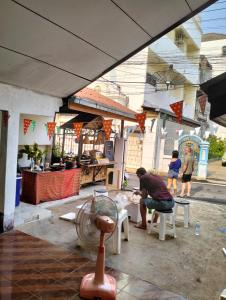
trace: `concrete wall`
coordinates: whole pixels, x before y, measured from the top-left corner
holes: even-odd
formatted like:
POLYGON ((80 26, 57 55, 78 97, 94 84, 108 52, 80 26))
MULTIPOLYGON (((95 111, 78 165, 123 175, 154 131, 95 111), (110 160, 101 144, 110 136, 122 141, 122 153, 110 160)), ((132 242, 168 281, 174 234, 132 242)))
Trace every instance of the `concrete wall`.
POLYGON ((4 208, 4 228, 8 229, 12 228, 13 224, 15 205, 16 174, 17 160, 17 155, 19 139, 19 132, 20 114, 32 114, 53 117, 56 111, 58 111, 61 104, 61 99, 41 94, 35 93, 31 91, 19 88, 4 84, 0 84, 0 110, 4 110, 9 111, 10 117, 8 123, 7 143, 6 148, 6 156, 7 154, 6 163, 5 181, 4 208))

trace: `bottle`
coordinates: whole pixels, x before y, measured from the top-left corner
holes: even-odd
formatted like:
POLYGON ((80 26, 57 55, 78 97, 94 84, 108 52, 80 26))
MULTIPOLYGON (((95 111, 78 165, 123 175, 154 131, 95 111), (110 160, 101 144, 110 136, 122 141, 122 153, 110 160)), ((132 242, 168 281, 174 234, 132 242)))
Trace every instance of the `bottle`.
POLYGON ((200 221, 197 221, 195 227, 195 235, 198 236, 200 235, 200 230, 201 226, 199 222, 200 221))
POLYGON ((43 160, 41 160, 40 165, 41 172, 42 171, 44 171, 44 165, 43 160))
POLYGON ((31 171, 34 171, 34 167, 35 163, 34 165, 34 160, 35 159, 31 158, 31 171))

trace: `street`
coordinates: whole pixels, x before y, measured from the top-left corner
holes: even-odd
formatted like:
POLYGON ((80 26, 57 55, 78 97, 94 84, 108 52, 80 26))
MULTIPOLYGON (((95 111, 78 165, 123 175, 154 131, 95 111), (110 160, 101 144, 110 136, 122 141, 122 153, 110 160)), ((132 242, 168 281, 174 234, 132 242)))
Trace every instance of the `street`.
MULTIPOLYGON (((208 182, 194 181, 192 184, 191 199, 196 200, 210 202, 208 203, 226 204, 226 167, 221 167, 221 162, 217 161, 209 164, 209 173, 211 177, 208 177, 208 182)), ((129 174, 129 184, 127 188, 131 190, 135 187, 139 187, 139 180, 135 174, 129 174)), ((181 183, 179 179, 178 186, 178 193, 179 195, 181 183)), ((166 177, 164 177, 165 183, 166 181, 166 177)))

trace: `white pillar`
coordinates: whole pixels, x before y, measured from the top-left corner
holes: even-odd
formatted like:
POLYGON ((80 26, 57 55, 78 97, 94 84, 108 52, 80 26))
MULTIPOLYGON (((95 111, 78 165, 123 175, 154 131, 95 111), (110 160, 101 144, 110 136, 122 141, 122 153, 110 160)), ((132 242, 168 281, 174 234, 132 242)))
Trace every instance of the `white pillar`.
POLYGON ((9 112, 10 117, 8 121, 7 146, 6 144, 6 162, 5 177, 4 200, 4 219, 3 226, 5 231, 9 230, 13 228, 14 218, 15 204, 16 184, 17 162, 18 145, 19 133, 19 112, 9 112))

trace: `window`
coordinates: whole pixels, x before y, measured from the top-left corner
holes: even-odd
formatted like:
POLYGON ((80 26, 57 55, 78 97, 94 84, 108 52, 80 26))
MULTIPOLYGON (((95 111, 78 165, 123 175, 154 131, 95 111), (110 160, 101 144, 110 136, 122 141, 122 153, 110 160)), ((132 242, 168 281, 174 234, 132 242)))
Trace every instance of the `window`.
POLYGON ((155 87, 156 87, 157 81, 156 77, 155 76, 148 73, 146 75, 146 82, 155 87))

